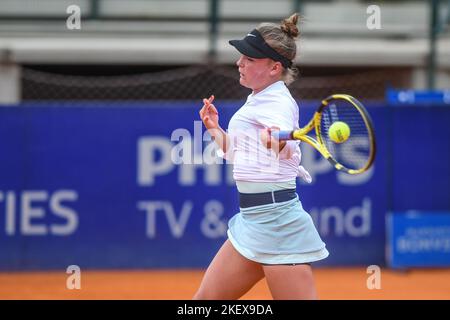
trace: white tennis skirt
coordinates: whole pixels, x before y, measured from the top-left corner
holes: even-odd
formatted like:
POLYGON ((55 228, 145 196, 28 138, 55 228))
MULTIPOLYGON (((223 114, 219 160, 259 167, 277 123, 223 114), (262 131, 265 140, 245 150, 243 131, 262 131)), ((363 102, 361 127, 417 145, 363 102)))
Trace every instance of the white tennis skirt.
MULTIPOLYGON (((228 223, 228 238, 237 251, 245 257, 250 260, 265 264, 294 264, 309 263, 324 259, 329 255, 324 243, 321 239, 311 217, 303 208, 298 196, 288 201, 245 208, 240 208, 240 212, 233 216, 228 223)), ((259 192, 274 191, 273 188, 263 188, 267 191, 261 191, 261 183, 255 183, 259 192)), ((249 181, 245 186, 248 191, 249 181)))

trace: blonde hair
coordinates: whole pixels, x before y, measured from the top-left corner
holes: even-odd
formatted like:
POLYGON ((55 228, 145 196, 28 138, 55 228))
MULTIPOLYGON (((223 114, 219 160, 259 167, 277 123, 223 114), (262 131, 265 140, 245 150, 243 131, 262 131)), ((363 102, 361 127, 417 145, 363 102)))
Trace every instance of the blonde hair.
MULTIPOLYGON (((290 61, 294 61, 297 53, 297 48, 295 40, 299 35, 297 24, 299 16, 296 12, 288 18, 281 21, 281 26, 273 23, 263 23, 258 26, 257 29, 267 44, 281 55, 290 60, 290 61)), ((282 77, 283 81, 288 85, 292 83, 296 78, 298 74, 298 70, 295 66, 283 69, 282 77)))

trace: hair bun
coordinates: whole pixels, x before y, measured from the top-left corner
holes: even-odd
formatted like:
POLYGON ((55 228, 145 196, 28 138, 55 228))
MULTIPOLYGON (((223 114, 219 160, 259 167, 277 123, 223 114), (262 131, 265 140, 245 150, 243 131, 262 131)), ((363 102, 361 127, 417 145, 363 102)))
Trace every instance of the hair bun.
POLYGON ((298 20, 299 16, 297 13, 292 14, 289 18, 285 19, 282 21, 280 26, 281 30, 289 36, 293 38, 294 38, 298 37, 299 33, 299 31, 297 25, 298 20))

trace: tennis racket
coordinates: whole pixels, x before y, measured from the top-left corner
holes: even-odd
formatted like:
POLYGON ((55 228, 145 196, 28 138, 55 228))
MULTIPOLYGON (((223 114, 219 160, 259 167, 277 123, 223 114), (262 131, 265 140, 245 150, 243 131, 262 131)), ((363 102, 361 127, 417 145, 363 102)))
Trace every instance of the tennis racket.
POLYGON ((280 140, 300 140, 306 142, 318 151, 338 170, 346 172, 350 174, 358 174, 367 171, 373 163, 376 152, 376 144, 372 121, 367 111, 360 101, 349 95, 343 94, 334 94, 323 100, 320 106, 313 117, 305 127, 292 131, 272 131, 271 135, 280 140), (315 130, 315 138, 307 134, 315 130))

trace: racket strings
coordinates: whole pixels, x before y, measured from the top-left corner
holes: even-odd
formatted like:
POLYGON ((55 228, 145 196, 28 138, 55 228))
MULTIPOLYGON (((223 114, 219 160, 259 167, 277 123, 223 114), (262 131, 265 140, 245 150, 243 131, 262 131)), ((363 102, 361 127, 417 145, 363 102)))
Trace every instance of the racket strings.
POLYGON ((365 167, 370 160, 371 142, 370 132, 365 123, 363 114, 351 103, 345 100, 336 100, 329 101, 328 106, 323 109, 320 127, 321 138, 328 151, 335 160, 346 168, 357 170, 365 167), (348 125, 350 130, 350 134, 347 140, 341 143, 337 143, 331 140, 329 134, 329 130, 332 124, 337 121, 341 121, 348 125))

